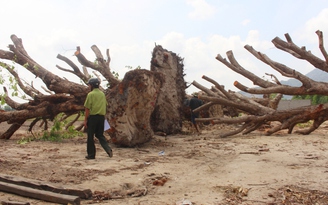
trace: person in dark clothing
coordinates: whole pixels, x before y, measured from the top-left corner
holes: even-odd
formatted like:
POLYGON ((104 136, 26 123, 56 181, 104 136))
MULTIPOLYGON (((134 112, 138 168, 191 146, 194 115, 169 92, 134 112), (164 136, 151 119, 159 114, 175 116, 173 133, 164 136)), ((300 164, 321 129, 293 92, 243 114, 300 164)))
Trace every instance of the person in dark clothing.
POLYGON ((84 125, 87 130, 87 155, 85 158, 89 160, 91 159, 95 159, 96 155, 96 149, 94 141, 94 135, 98 139, 101 145, 108 155, 109 157, 113 156, 112 150, 108 144, 103 134, 104 130, 104 125, 107 103, 105 95, 99 88, 100 81, 96 78, 92 78, 88 81, 88 85, 91 90, 88 94, 84 104, 85 110, 85 116, 84 125))
POLYGON ((194 126, 195 127, 197 132, 199 133, 199 130, 196 122, 195 119, 199 117, 199 112, 193 112, 193 110, 194 110, 202 105, 203 105, 203 101, 199 99, 197 94, 194 94, 192 98, 189 101, 189 105, 191 112, 191 121, 194 126))

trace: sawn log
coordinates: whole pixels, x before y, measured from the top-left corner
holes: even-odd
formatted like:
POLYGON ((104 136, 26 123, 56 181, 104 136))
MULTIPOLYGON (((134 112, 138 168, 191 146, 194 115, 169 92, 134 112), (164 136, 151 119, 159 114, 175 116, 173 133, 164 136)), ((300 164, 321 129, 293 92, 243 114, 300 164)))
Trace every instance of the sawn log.
POLYGON ((30 203, 28 202, 24 202, 10 201, 1 201, 1 205, 30 205, 30 203))
POLYGON ((77 196, 81 198, 82 199, 87 199, 92 197, 92 191, 89 189, 84 189, 82 190, 70 188, 65 188, 48 184, 42 181, 29 179, 21 177, 12 176, 8 175, 0 174, 0 182, 4 182, 28 187, 40 190, 49 191, 56 193, 61 193, 61 194, 77 196))
POLYGON ((80 205, 80 199, 78 196, 74 196, 62 194, 55 193, 53 192, 40 190, 22 186, 8 183, 4 182, 0 182, 0 191, 16 194, 18 195, 41 200, 60 204, 65 204, 80 205))

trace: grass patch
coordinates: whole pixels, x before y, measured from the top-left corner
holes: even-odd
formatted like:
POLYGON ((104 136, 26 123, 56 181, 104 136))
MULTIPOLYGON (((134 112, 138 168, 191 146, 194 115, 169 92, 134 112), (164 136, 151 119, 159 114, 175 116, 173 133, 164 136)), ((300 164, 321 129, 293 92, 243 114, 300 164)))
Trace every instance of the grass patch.
MULTIPOLYGON (((65 120, 58 120, 61 119, 61 115, 57 115, 55 119, 54 118, 54 123, 50 131, 44 131, 35 136, 33 136, 25 138, 24 137, 17 142, 20 144, 25 144, 32 141, 39 140, 49 141, 58 142, 64 139, 70 139, 76 137, 83 136, 83 132, 75 130, 73 126, 70 126, 66 129, 64 129, 66 126, 69 121, 70 123, 70 119, 68 118, 65 120)), ((69 117, 72 119, 75 119, 77 115, 69 117)))
POLYGON ((310 121, 303 123, 298 123, 296 126, 300 128, 307 128, 311 126, 312 126, 313 122, 313 120, 310 120, 310 121))

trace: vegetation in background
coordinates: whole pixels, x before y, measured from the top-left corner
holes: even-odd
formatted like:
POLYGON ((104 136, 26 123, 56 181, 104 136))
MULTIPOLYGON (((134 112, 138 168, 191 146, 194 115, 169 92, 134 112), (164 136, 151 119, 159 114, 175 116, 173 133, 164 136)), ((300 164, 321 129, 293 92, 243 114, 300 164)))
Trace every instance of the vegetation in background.
POLYGON ((297 95, 293 96, 292 100, 297 99, 310 99, 312 105, 323 104, 328 102, 328 96, 322 95, 297 95))
POLYGON ((298 123, 296 126, 300 128, 307 128, 311 126, 312 126, 313 122, 313 120, 309 120, 308 122, 302 123, 298 123))
POLYGON ((65 139, 70 139, 76 137, 83 136, 83 132, 75 130, 73 126, 69 126, 67 130, 65 128, 66 126, 69 122, 69 120, 60 120, 63 114, 58 114, 60 115, 57 115, 53 122, 55 122, 54 123, 50 131, 44 131, 39 135, 31 137, 25 138, 24 137, 17 142, 20 144, 25 144, 31 141, 40 140, 57 142, 62 140, 65 139))

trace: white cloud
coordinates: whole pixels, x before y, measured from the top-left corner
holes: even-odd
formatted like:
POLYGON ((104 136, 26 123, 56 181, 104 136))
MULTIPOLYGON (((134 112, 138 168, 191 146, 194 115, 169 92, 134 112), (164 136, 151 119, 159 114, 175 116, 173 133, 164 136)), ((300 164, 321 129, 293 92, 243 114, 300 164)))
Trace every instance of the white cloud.
MULTIPOLYGON (((320 58, 324 60, 324 59, 319 48, 319 43, 317 34, 315 32, 318 30, 322 31, 324 36, 324 40, 326 51, 328 47, 328 45, 325 40, 328 36, 328 26, 327 22, 328 16, 328 8, 324 8, 315 16, 304 22, 303 26, 291 33, 290 34, 292 39, 294 43, 300 47, 305 46, 305 48, 313 54, 320 58)), ((311 65, 305 61, 302 61, 291 56, 291 60, 287 62, 291 67, 304 74, 305 74, 316 68, 311 65)))
POLYGON ((188 16, 193 19, 198 19, 202 20, 207 19, 211 17, 215 14, 215 7, 213 7, 210 5, 204 0, 186 0, 187 4, 192 6, 193 7, 193 11, 189 13, 189 15, 188 16))
MULTIPOLYGON (((186 82, 190 83, 195 81, 206 87, 210 88, 212 84, 202 79, 203 75, 210 77, 228 89, 233 90, 238 90, 232 85, 236 79, 246 85, 251 86, 252 82, 246 79, 233 71, 214 58, 219 54, 224 58, 226 58, 226 51, 232 50, 238 62, 247 69, 251 71, 258 70, 256 62, 256 59, 251 57, 252 55, 245 50, 244 47, 245 42, 238 36, 225 37, 220 35, 212 35, 204 40, 198 37, 193 37, 187 38, 182 33, 172 32, 167 34, 157 42, 166 49, 175 53, 184 58, 184 67, 186 75, 185 78, 186 82)), ((186 90, 190 93, 198 91, 197 87, 192 86, 186 90)))
POLYGON ((245 19, 240 23, 244 26, 245 26, 249 24, 251 22, 250 19, 245 19))
POLYGON ((244 43, 245 44, 250 45, 255 48, 259 51, 265 51, 274 47, 273 43, 271 41, 261 40, 260 33, 258 30, 250 30, 248 33, 248 34, 244 43))
POLYGON ((320 30, 324 32, 325 36, 328 36, 328 26, 327 22, 328 16, 328 8, 326 8, 322 10, 316 17, 312 18, 305 23, 305 34, 303 31, 303 37, 309 39, 307 40, 311 40, 313 42, 317 42, 315 31, 320 30))
POLYGON ((328 16, 328 8, 325 8, 316 16, 312 18, 305 22, 304 26, 295 31, 291 37, 296 40, 292 40, 297 44, 298 40, 299 41, 303 42, 304 45, 306 45, 307 49, 316 49, 318 46, 318 37, 315 32, 318 30, 320 30, 323 32, 324 38, 328 36, 328 26, 327 22, 328 16))

